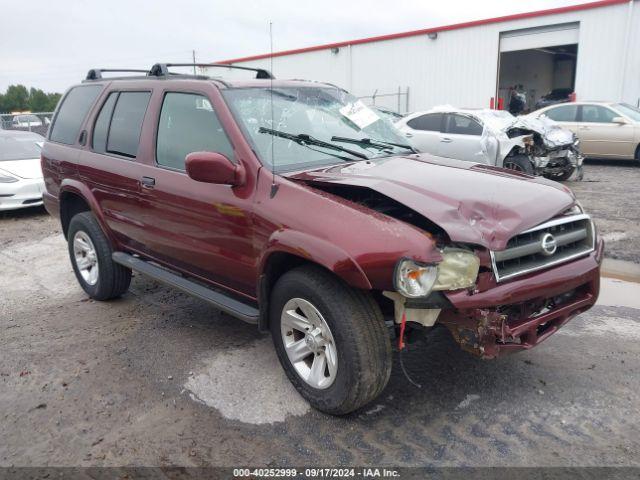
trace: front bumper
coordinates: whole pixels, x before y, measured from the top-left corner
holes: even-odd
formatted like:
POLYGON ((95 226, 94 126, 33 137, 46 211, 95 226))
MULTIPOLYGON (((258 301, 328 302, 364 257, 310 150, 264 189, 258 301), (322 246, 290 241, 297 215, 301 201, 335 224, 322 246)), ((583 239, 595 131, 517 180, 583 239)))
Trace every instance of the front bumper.
POLYGON ((0 211, 11 210, 36 206, 43 204, 42 196, 45 188, 43 179, 21 179, 17 182, 11 183, 4 183, 0 184, 0 211))
POLYGON ((448 327, 462 348, 485 358, 493 358, 506 352, 530 349, 548 338, 573 317, 591 308, 596 302, 599 292, 600 267, 604 246, 601 239, 595 251, 583 258, 537 273, 525 276, 496 286, 480 293, 471 293, 464 291, 448 293, 447 297, 454 308, 442 311, 438 321, 448 327))

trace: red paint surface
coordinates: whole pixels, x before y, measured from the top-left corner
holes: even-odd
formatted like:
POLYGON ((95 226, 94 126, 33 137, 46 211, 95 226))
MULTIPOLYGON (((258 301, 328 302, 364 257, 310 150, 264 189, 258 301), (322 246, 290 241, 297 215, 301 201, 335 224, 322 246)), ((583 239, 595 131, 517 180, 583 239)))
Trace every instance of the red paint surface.
POLYGON ((404 38, 432 33, 454 30, 490 24, 523 19, 539 17, 556 14, 566 13, 585 10, 619 4, 628 3, 628 0, 604 0, 600 1, 523 13, 459 23, 450 25, 377 36, 313 46, 276 52, 272 54, 267 53, 213 62, 231 64, 274 57, 284 56, 334 48, 339 48, 351 45, 355 45, 404 38))

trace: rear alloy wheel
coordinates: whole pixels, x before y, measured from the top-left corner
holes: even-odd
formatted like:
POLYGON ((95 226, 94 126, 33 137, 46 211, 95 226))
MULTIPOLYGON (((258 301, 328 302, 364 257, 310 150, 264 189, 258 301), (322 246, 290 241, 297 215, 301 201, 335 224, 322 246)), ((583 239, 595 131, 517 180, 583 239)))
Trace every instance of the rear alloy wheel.
POLYGON ((112 259, 112 249, 109 241, 91 212, 83 212, 75 215, 71 220, 67 234, 69 253, 72 265, 78 281, 85 292, 92 298, 98 300, 106 300, 118 297, 127 291, 130 284, 132 272, 127 268, 115 263, 112 259))
POLYGON ((534 175, 534 169, 532 164, 528 157, 521 155, 516 155, 514 156, 505 158, 503 165, 503 168, 514 170, 531 175, 534 175))
POLYGON ((269 315, 271 332, 278 357, 290 381, 302 396, 315 408, 326 413, 337 415, 347 414, 363 406, 377 397, 387 384, 391 370, 391 342, 380 308, 369 293, 351 287, 323 268, 313 265, 306 265, 287 272, 278 280, 272 291, 269 315))

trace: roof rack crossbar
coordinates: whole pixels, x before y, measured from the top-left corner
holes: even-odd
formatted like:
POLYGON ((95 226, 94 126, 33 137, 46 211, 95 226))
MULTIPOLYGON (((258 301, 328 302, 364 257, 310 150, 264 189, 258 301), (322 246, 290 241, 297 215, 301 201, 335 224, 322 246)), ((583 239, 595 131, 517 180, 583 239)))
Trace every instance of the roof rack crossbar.
POLYGON ((256 68, 223 64, 201 63, 158 63, 153 66, 149 72, 149 76, 167 76, 173 74, 167 69, 170 67, 197 67, 208 68, 212 67, 221 68, 228 68, 251 71, 256 71, 256 79, 270 79, 275 78, 272 73, 268 70, 260 68, 256 68))
POLYGON ((95 80, 102 79, 102 72, 128 72, 143 73, 148 74, 149 72, 148 70, 136 69, 112 69, 96 68, 94 69, 90 69, 87 74, 86 80, 95 80))

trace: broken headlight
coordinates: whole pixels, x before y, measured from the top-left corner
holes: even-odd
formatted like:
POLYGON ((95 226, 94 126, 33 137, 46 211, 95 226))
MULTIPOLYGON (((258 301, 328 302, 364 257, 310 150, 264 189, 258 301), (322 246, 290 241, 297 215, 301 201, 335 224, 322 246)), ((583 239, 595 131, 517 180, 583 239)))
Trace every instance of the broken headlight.
POLYGON ((480 263, 479 258, 474 254, 466 250, 452 248, 443 250, 442 255, 443 259, 438 264, 432 265, 422 264, 409 259, 401 259, 396 266, 395 275, 395 286, 397 291, 403 295, 410 298, 423 297, 429 295, 432 290, 454 290, 472 287, 476 281, 480 263))

